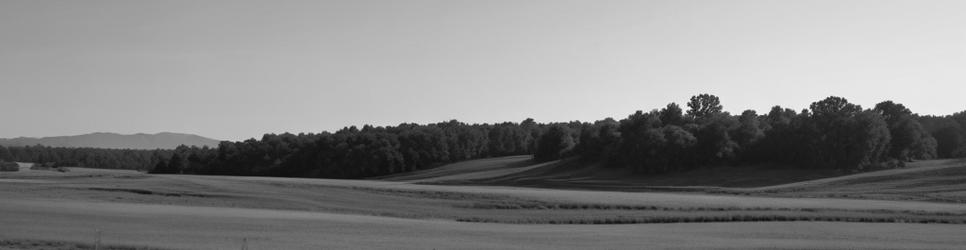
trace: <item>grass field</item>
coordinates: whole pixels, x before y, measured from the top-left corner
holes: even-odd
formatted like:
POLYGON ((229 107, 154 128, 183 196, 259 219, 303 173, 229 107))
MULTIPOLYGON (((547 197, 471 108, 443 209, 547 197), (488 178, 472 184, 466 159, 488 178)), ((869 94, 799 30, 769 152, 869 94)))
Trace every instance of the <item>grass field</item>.
POLYGON ((961 204, 966 174, 966 162, 952 160, 919 162, 907 168, 854 175, 819 174, 812 179, 796 176, 774 184, 779 172, 767 172, 758 176, 745 174, 741 185, 722 184, 721 178, 708 178, 706 183, 676 175, 657 177, 629 177, 601 170, 594 174, 566 162, 531 164, 528 157, 506 157, 463 162, 423 171, 371 180, 340 180, 252 177, 149 175, 138 172, 73 168, 69 173, 31 170, 0 174, 0 249, 83 249, 92 245, 99 230, 104 244, 112 249, 240 249, 244 244, 250 249, 454 249, 471 249, 704 248, 727 249, 767 248, 790 249, 957 249, 966 244, 966 204, 961 204))

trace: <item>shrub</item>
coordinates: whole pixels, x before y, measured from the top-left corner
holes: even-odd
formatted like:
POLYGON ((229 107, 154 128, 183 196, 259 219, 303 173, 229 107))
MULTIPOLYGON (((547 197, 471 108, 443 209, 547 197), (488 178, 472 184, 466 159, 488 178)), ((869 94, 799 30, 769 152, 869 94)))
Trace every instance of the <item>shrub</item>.
POLYGON ((0 171, 7 172, 14 172, 19 171, 19 166, 17 163, 13 162, 0 162, 0 171))

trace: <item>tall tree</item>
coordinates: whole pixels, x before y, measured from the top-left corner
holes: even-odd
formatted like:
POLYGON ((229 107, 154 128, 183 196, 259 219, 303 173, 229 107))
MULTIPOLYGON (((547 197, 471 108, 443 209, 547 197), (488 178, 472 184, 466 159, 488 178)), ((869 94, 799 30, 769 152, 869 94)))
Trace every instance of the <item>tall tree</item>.
POLYGON ((723 108, 718 97, 714 95, 706 94, 699 94, 701 95, 692 96, 688 104, 689 109, 687 113, 690 118, 695 119, 701 119, 710 116, 714 114, 721 113, 723 108))
POLYGON ((575 143, 571 134, 571 129, 565 125, 561 124, 555 124, 550 126, 546 132, 538 139, 537 148, 534 158, 539 161, 548 161, 563 158, 574 147, 575 143))
POLYGON ((841 97, 831 96, 821 101, 813 102, 810 106, 811 115, 816 119, 823 119, 828 120, 854 116, 862 111, 862 107, 858 105, 850 103, 847 99, 841 97))
POLYGON ((605 159, 614 153, 615 148, 620 140, 619 123, 611 118, 598 121, 591 125, 585 126, 581 129, 579 142, 574 150, 588 160, 600 160, 605 159))
POLYGON ((165 169, 166 173, 183 173, 187 166, 186 160, 178 153, 176 151, 168 161, 168 165, 165 169))
POLYGON ((912 115, 912 111, 901 104, 895 103, 892 101, 884 101, 877 104, 874 109, 875 111, 879 112, 888 124, 897 124, 900 119, 906 118, 912 115))
POLYGON ((765 136, 761 127, 761 123, 757 114, 754 110, 746 110, 738 117, 739 126, 735 132, 735 141, 742 147, 750 147, 765 136))
POLYGON ((811 124, 814 125, 815 130, 810 131, 812 157, 818 167, 833 168, 852 171, 866 169, 879 163, 886 154, 891 138, 888 127, 882 115, 875 111, 863 111, 861 106, 850 103, 844 98, 833 96, 814 103, 810 106, 811 112, 811 124))
POLYGON ((913 112, 903 105, 889 101, 879 102, 873 109, 880 114, 886 122, 890 131, 891 141, 888 155, 892 158, 905 161, 909 161, 915 159, 930 159, 936 157, 936 141, 932 136, 913 116, 913 112))
POLYGON ((714 113, 702 118, 695 132, 698 141, 696 146, 697 154, 696 156, 701 163, 723 163, 733 161, 737 156, 739 146, 730 133, 740 127, 736 118, 726 113, 714 113))
POLYGON ((14 157, 13 156, 7 148, 3 146, 0 146, 0 161, 14 161, 14 157))
POLYGON ((684 119, 683 112, 679 105, 672 102, 660 111, 660 118, 663 123, 667 125, 671 125, 682 126, 684 123, 684 119))

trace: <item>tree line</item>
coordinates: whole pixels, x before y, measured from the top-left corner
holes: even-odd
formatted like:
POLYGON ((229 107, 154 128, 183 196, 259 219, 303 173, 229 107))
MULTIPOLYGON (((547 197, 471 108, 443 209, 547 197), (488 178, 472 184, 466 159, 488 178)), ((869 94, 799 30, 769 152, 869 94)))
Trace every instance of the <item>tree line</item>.
POLYGON ((167 173, 286 176, 337 178, 357 178, 407 172, 464 160, 507 155, 533 154, 536 161, 549 161, 573 156, 587 162, 600 162, 608 166, 628 168, 641 173, 663 173, 711 166, 765 163, 812 168, 835 169, 852 172, 904 166, 904 162, 921 159, 966 157, 966 113, 962 112, 948 116, 919 116, 901 104, 885 101, 868 110, 841 97, 831 97, 812 103, 809 108, 799 111, 775 106, 765 115, 749 109, 736 116, 724 111, 718 96, 703 94, 691 97, 685 109, 675 103, 648 112, 638 111, 619 121, 609 118, 595 122, 537 123, 530 119, 519 123, 483 124, 467 124, 456 121, 422 125, 416 124, 382 127, 345 128, 334 133, 264 135, 261 140, 252 139, 240 142, 223 142, 218 148, 207 150, 183 147, 175 150, 171 158, 157 164, 156 172, 167 173))
POLYGON ((148 169, 156 173, 169 173, 339 178, 359 178, 415 171, 458 161, 499 156, 532 154, 537 162, 573 158, 589 163, 598 162, 614 168, 628 168, 640 173, 666 173, 720 165, 765 164, 854 171, 898 167, 911 160, 966 157, 966 111, 946 116, 920 116, 899 103, 884 101, 867 110, 840 97, 830 97, 815 102, 801 111, 775 106, 765 115, 750 109, 734 115, 724 111, 719 97, 708 94, 692 96, 685 108, 675 103, 646 112, 638 111, 620 120, 609 118, 593 122, 537 123, 532 119, 494 124, 467 124, 455 120, 424 125, 407 123, 396 126, 379 126, 347 127, 334 132, 291 134, 266 134, 261 138, 235 142, 224 141, 216 148, 180 147, 173 150, 125 150, 52 148, 39 146, 0 148, 0 159, 40 162, 61 162, 82 166, 108 168, 148 169), (5 152, 14 158, 5 158, 5 152))
POLYGON ((0 146, 0 161, 46 163, 55 166, 82 167, 112 169, 126 169, 147 171, 153 169, 156 163, 171 157, 172 150, 145 150, 123 149, 77 148, 55 147, 37 145, 35 146, 9 147, 0 146))
POLYGON ((890 101, 881 102, 871 109, 865 109, 840 97, 830 97, 813 103, 800 112, 775 105, 767 114, 758 114, 752 109, 735 115, 724 112, 719 98, 713 95, 704 94, 691 97, 685 112, 676 102, 649 112, 639 111, 619 121, 608 119, 578 126, 552 125, 545 136, 539 139, 537 145, 551 148, 538 148, 535 157, 539 159, 550 160, 568 156, 580 156, 583 160, 599 161, 609 166, 630 168, 640 173, 660 173, 688 170, 705 166, 765 163, 812 168, 836 169, 850 172, 903 166, 904 162, 921 159, 966 157, 966 146, 963 141, 966 129, 966 113, 962 112, 947 116, 919 116, 901 104, 890 101))
POLYGON ((535 122, 531 118, 520 123, 480 124, 466 124, 455 120, 432 124, 401 124, 397 126, 378 127, 367 125, 360 129, 354 126, 341 129, 333 133, 328 132, 303 134, 266 134, 259 140, 253 139, 237 142, 221 142, 217 148, 211 149, 192 147, 180 147, 174 150, 170 158, 157 162, 153 172, 161 173, 314 177, 327 178, 358 178, 406 172, 429 168, 452 162, 488 157, 529 154, 536 148, 535 142, 540 136, 544 126, 535 122))

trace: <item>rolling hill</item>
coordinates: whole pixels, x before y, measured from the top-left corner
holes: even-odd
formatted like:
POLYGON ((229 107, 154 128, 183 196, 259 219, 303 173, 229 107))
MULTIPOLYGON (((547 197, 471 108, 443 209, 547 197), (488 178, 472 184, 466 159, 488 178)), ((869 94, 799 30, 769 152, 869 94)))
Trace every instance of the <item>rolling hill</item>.
POLYGON ((886 200, 905 200, 956 203, 966 203, 966 159, 947 159, 910 162, 907 167, 854 174, 848 174, 832 170, 811 170, 786 167, 762 166, 718 167, 658 175, 647 175, 635 174, 625 169, 606 168, 596 164, 588 164, 573 160, 555 161, 537 164, 525 156, 484 159, 455 163, 431 169, 379 178, 388 181, 397 181, 420 184, 490 186, 507 186, 560 189, 634 192, 677 192, 803 198, 848 198, 886 200))
POLYGON ((0 175, 0 225, 19 225, 0 228, 0 249, 93 249, 92 242, 102 242, 110 249, 522 249, 682 249, 962 249, 966 227, 966 206, 963 202, 964 160, 938 160, 914 162, 904 168, 854 174, 828 173, 802 177, 798 169, 777 169, 757 175, 741 167, 721 167, 657 176, 635 176, 612 169, 571 160, 537 163, 528 156, 510 156, 458 162, 431 169, 367 180, 352 180, 235 176, 162 175, 126 170, 71 168, 66 172, 25 169, 0 175))
MULTIPOLYGON (((674 175, 650 178, 624 177, 614 174, 593 175, 573 162, 533 163, 526 155, 467 161, 378 180, 352 180, 232 176, 154 175, 128 170, 71 168, 66 172, 29 169, 0 175, 0 225, 19 225, 15 227, 0 227, 0 249, 93 249, 92 242, 103 242, 107 249, 509 249, 675 249, 961 249, 964 242, 966 205, 950 200, 894 199, 887 196, 812 197, 814 193, 833 189, 875 193, 878 187, 892 187, 888 193, 905 190, 913 193, 953 195, 947 191, 961 188, 961 184, 941 180, 927 190, 903 187, 911 182, 963 178, 954 174, 965 168, 962 161, 946 160, 918 162, 908 168, 791 182, 777 185, 759 181, 765 186, 723 187, 718 180, 685 180, 674 175), (748 193, 738 195, 718 192, 625 192, 620 183, 633 187, 655 185, 740 189, 748 193), (568 189, 549 188, 566 181, 584 187, 568 189), (605 181, 612 190, 601 190, 605 181), (470 185, 454 185, 457 180, 470 185), (490 185, 497 181, 508 185, 490 185)), ((714 170, 721 174, 731 169, 723 168, 714 170)))
POLYGON ((26 146, 41 145, 55 147, 72 147, 77 148, 82 147, 116 149, 172 149, 180 145, 196 146, 200 147, 204 146, 215 147, 220 141, 196 135, 164 132, 155 134, 140 134, 125 135, 114 133, 95 133, 72 136, 63 136, 36 138, 23 137, 8 139, 0 139, 0 146, 26 146))

